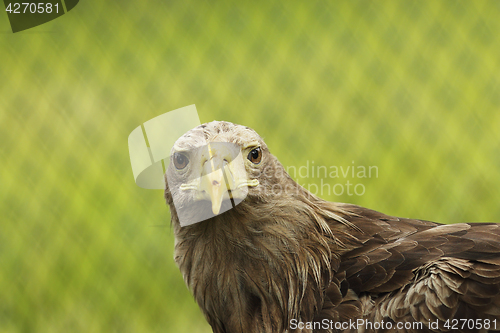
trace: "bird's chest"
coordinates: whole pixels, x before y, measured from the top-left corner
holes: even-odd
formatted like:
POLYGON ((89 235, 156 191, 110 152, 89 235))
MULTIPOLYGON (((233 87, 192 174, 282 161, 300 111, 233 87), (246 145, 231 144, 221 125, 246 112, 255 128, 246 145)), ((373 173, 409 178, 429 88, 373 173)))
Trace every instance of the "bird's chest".
POLYGON ((274 281, 283 280, 282 255, 270 252, 258 239, 241 238, 236 241, 225 238, 215 239, 210 243, 205 241, 188 245, 189 251, 182 247, 176 248, 176 261, 188 284, 193 293, 200 291, 200 285, 209 286, 222 292, 235 293, 248 293, 255 289, 268 289, 274 281))
MULTIPOLYGON (((175 257, 183 274, 185 281, 199 305, 208 317, 219 318, 224 318, 224 322, 238 321, 242 318, 258 318, 269 317, 269 321, 273 322, 271 314, 276 318, 285 318, 284 313, 288 311, 285 306, 297 293, 294 286, 300 285, 294 281, 291 287, 291 272, 296 270, 291 268, 290 263, 285 263, 282 256, 270 253, 260 248, 262 244, 255 240, 244 239, 237 243, 220 243, 216 242, 208 246, 208 244, 202 246, 193 244, 192 251, 183 252, 175 257)), ((248 322, 249 327, 258 324, 248 322)), ((277 328, 281 323, 273 323, 277 328)))

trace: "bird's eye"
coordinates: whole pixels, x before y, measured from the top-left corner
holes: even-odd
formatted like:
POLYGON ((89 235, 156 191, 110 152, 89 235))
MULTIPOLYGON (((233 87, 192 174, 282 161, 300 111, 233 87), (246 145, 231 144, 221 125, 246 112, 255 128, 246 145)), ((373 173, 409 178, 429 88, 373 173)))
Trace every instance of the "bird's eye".
POLYGON ((184 155, 179 153, 174 153, 173 160, 174 166, 179 170, 183 169, 187 166, 189 162, 188 158, 184 155))
POLYGON ((262 152, 260 148, 260 147, 254 149, 249 153, 247 158, 253 163, 255 164, 259 164, 262 158, 262 152))

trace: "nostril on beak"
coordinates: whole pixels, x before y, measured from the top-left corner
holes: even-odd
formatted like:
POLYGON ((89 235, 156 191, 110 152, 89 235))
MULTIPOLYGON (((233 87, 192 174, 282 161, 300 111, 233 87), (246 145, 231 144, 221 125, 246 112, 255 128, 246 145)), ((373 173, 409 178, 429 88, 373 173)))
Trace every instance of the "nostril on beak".
POLYGON ((213 180, 212 185, 215 186, 219 185, 219 182, 217 180, 213 180))

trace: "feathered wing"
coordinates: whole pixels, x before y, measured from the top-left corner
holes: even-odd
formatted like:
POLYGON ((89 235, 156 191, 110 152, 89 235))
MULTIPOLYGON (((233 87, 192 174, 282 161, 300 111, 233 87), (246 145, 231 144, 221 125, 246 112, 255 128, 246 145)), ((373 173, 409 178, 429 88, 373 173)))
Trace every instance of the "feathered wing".
MULTIPOLYGON (((391 217, 374 211, 351 205, 343 205, 344 210, 352 213, 346 219, 362 231, 350 233, 359 240, 359 246, 343 254, 340 266, 325 297, 325 306, 317 319, 332 317, 340 320, 357 319, 356 308, 360 313, 360 317, 373 323, 390 322, 395 323, 422 322, 425 326, 410 325, 393 331, 402 332, 444 331, 451 330, 455 332, 488 331, 483 328, 500 330, 500 224, 463 224, 441 225, 431 222, 391 217), (343 300, 339 301, 337 290, 342 290, 343 300)), ((336 224, 332 230, 340 228, 336 224)))

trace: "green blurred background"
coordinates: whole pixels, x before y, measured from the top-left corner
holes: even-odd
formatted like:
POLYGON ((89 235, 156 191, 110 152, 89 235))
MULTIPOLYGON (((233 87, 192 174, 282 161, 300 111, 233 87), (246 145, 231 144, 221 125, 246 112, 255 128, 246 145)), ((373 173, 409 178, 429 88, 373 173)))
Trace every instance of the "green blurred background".
MULTIPOLYGON (((0 332, 207 332, 211 331, 190 295, 173 260, 174 239, 169 224, 169 213, 160 191, 141 189, 135 185, 128 156, 127 137, 136 126, 164 112, 195 103, 202 121, 225 120, 250 126, 264 137, 272 152, 287 166, 317 165, 336 166, 362 165, 378 167, 379 177, 350 180, 366 187, 364 196, 322 195, 325 199, 359 204, 394 215, 445 222, 500 221, 500 1, 320 1, 258 2, 237 5, 232 1, 83 1, 68 14, 47 24, 12 35, 6 14, 0 16, 0 213, 0 332)), ((299 179, 301 184, 320 183, 320 178, 299 179)), ((323 179, 333 183, 345 180, 323 179)))

